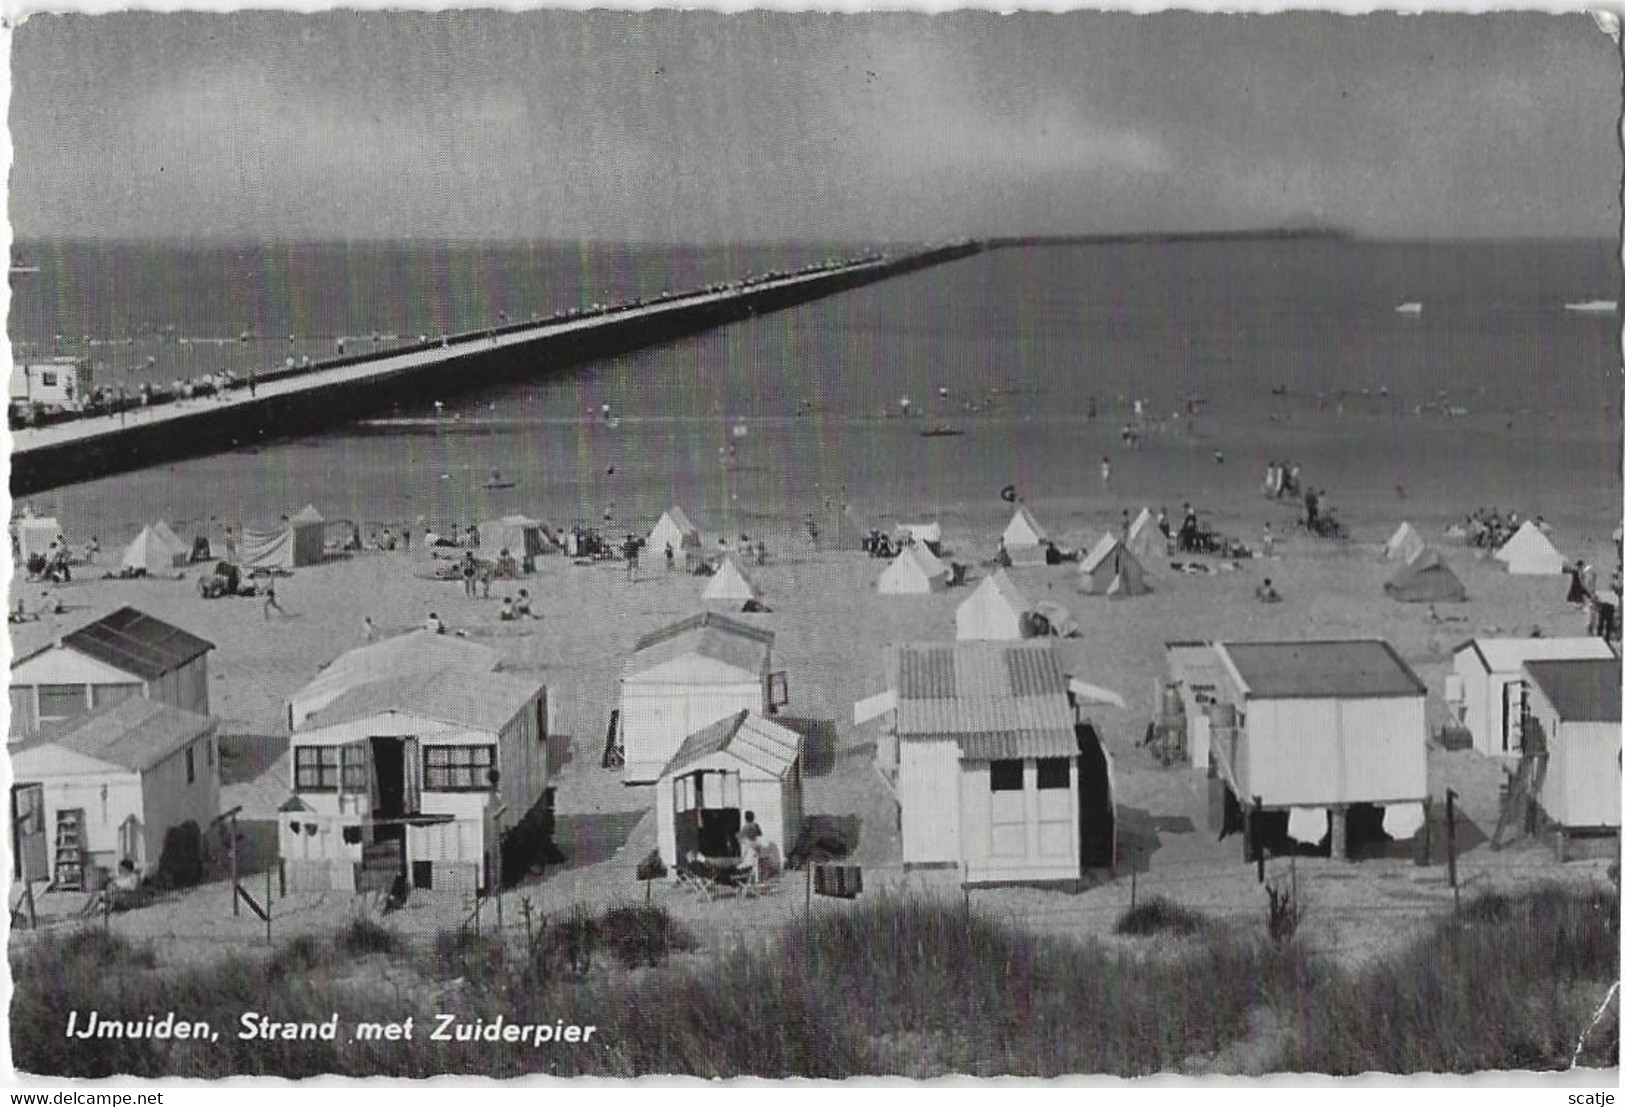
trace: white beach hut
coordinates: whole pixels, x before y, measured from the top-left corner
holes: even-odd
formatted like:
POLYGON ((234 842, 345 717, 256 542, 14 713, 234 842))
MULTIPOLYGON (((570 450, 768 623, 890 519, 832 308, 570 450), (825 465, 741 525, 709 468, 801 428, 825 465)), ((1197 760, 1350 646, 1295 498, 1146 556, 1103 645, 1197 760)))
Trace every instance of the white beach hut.
POLYGON ((857 706, 858 720, 888 717, 895 744, 886 769, 896 777, 905 868, 959 868, 965 884, 1078 882, 1085 869, 1110 866, 1115 852, 1115 829, 1110 760, 1092 727, 1079 723, 1054 646, 1047 641, 904 644, 889 651, 889 690, 857 706))
POLYGON ((1445 700, 1457 720, 1472 734, 1474 749, 1487 756, 1518 756, 1523 748, 1521 727, 1527 692, 1526 663, 1536 661, 1610 660, 1616 656, 1606 641, 1596 637, 1536 638, 1482 637, 1469 640, 1454 648, 1451 671, 1446 677, 1445 700))
POLYGON ((770 668, 774 632, 725 615, 707 611, 642 637, 637 643, 620 683, 617 741, 625 759, 625 784, 653 783, 688 737, 712 723, 747 709, 767 716, 788 702, 787 676, 770 668))
POLYGON ((739 856, 738 833, 748 811, 763 831, 761 853, 770 864, 781 866, 800 838, 803 810, 800 735, 747 709, 714 722, 687 738, 662 770, 655 795, 660 856, 671 869, 695 852, 709 859, 739 856))
POLYGON ((1558 851, 1562 861, 1568 838, 1576 831, 1619 829, 1621 822, 1621 663, 1617 658, 1528 661, 1524 667, 1529 686, 1528 717, 1530 728, 1538 728, 1549 757, 1537 800, 1547 817, 1559 828, 1558 851))
POLYGON ((472 672, 493 672, 498 670, 501 658, 495 650, 468 640, 419 629, 350 650, 337 656, 288 700, 285 713, 289 732, 297 729, 307 717, 347 691, 383 679, 410 674, 429 674, 448 669, 466 669, 472 672))
POLYGON ((1233 802, 1251 818, 1256 810, 1268 817, 1286 813, 1286 833, 1297 842, 1318 843, 1329 833, 1333 857, 1347 855, 1347 812, 1356 805, 1382 808, 1382 828, 1393 839, 1411 839, 1423 825, 1424 801, 1428 799, 1426 686, 1385 641, 1373 639, 1319 641, 1221 642, 1212 647, 1219 662, 1217 698, 1226 710, 1212 720, 1212 758, 1233 802))
POLYGON ((219 762, 214 719, 152 700, 133 698, 96 712, 54 723, 11 749, 14 806, 37 814, 44 834, 28 859, 31 879, 51 878, 61 888, 88 890, 96 868, 115 875, 125 860, 141 875, 157 867, 169 831, 190 821, 205 831, 219 810, 219 762))
POLYGON ((60 636, 32 643, 20 636, 13 643, 15 653, 10 676, 10 735, 14 738, 34 733, 42 724, 81 716, 130 698, 152 699, 198 715, 209 715, 207 656, 214 644, 134 608, 126 606, 60 636))

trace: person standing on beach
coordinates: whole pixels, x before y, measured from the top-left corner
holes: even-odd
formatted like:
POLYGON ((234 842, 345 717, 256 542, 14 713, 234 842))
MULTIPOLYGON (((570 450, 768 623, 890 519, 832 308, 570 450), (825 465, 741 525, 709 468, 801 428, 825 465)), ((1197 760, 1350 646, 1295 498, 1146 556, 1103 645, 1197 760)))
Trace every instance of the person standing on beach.
POLYGON ((1103 486, 1109 488, 1111 483, 1112 469, 1109 456, 1103 456, 1100 466, 1101 481, 1103 486))
POLYGON ((469 598, 476 598, 476 567, 473 552, 465 552, 465 554, 461 570, 465 588, 465 596, 469 598))
POLYGON ((1265 557, 1269 557, 1273 556, 1274 544, 1274 538, 1270 524, 1267 520, 1264 524, 1262 540, 1261 544, 1262 552, 1265 557))
POLYGON ((226 559, 229 564, 236 564, 237 560, 237 550, 233 527, 227 526, 225 533, 225 539, 226 559))
POLYGON ((286 616, 286 612, 280 605, 277 599, 274 580, 267 583, 264 606, 262 610, 263 617, 268 621, 271 610, 275 610, 281 615, 286 616))
POLYGON ((370 616, 366 616, 363 620, 363 628, 364 641, 370 644, 376 639, 376 628, 370 616))
MULTIPOLYGON (((668 541, 665 546, 664 555, 667 572, 673 571, 675 566, 675 560, 674 549, 668 541)), ((813 539, 816 543, 816 531, 813 539)))
POLYGON ((410 524, 403 524, 401 533, 402 543, 405 552, 409 553, 411 548, 411 529, 410 524))

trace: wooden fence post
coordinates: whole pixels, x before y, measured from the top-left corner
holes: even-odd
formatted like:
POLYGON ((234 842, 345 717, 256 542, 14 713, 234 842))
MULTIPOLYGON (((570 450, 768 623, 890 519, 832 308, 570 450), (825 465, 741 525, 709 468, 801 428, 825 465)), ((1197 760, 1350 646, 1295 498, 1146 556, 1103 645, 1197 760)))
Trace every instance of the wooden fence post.
POLYGON ((1457 864, 1456 794, 1452 788, 1446 792, 1447 843, 1448 857, 1448 879, 1454 895, 1454 912, 1459 917, 1460 909, 1460 895, 1457 864))

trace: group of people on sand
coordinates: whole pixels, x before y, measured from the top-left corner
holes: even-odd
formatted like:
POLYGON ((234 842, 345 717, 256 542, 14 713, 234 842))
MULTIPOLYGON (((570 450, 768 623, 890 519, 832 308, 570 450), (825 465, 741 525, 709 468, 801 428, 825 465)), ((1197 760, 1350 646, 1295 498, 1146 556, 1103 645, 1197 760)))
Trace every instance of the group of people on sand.
POLYGON ((1295 498, 1302 495, 1301 476, 1300 466, 1285 460, 1278 462, 1271 460, 1267 464, 1263 487, 1263 494, 1270 499, 1295 498))
POLYGON ((1588 615, 1587 634, 1612 641, 1619 637, 1620 629, 1619 613, 1621 576, 1620 570, 1616 569, 1612 583, 1612 591, 1600 594, 1597 589, 1596 570, 1582 558, 1564 568, 1570 579, 1570 586, 1566 599, 1568 603, 1584 606, 1588 615))
MULTIPOLYGON (((1515 534, 1525 522, 1514 509, 1504 513, 1497 507, 1486 508, 1481 506, 1476 511, 1469 513, 1459 528, 1451 528, 1452 532, 1477 547, 1496 550, 1515 534)), ((1534 519, 1535 527, 1544 533, 1549 533, 1550 527, 1541 515, 1534 519)))

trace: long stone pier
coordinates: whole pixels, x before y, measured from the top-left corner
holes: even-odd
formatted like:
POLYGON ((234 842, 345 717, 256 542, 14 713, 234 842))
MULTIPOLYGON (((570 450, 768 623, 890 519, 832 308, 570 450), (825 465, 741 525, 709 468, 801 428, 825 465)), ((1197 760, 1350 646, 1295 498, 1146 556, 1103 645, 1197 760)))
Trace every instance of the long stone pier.
POLYGON ((57 487, 168 462, 310 433, 370 415, 399 402, 443 397, 522 379, 534 379, 589 360, 620 355, 977 253, 982 245, 967 242, 706 292, 679 296, 584 317, 509 325, 377 355, 336 360, 294 373, 278 373, 220 395, 77 419, 12 432, 11 492, 18 499, 57 487))

